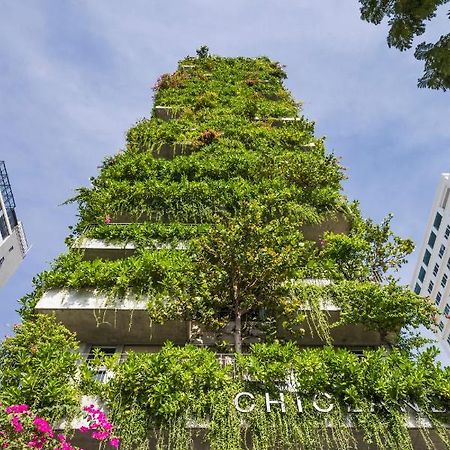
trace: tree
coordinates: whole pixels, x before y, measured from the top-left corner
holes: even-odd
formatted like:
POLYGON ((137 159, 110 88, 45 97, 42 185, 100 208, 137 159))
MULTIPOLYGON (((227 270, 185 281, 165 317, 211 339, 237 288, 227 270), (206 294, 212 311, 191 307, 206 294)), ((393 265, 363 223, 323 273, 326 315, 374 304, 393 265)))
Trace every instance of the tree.
POLYGON ((269 318, 281 303, 281 299, 287 295, 287 282, 297 275, 298 268, 306 263, 308 246, 304 240, 293 214, 280 217, 271 217, 268 206, 257 202, 252 202, 246 205, 240 214, 232 216, 228 214, 217 217, 211 232, 203 235, 194 244, 195 260, 198 272, 206 287, 204 291, 204 299, 216 313, 219 320, 223 321, 223 325, 233 322, 234 347, 237 354, 242 351, 244 321, 261 321, 263 315, 269 318))
MULTIPOLYGON (((415 1, 393 0, 360 0, 361 6, 361 18, 377 25, 381 23, 384 18, 388 19, 389 30, 387 41, 389 47, 394 47, 402 51, 410 49, 415 38, 422 35, 426 29, 426 22, 434 18, 439 7, 449 2, 449 0, 427 0, 415 1)), ((423 42, 417 45, 414 55, 417 59, 425 62, 424 74, 418 81, 419 88, 441 89, 445 91, 450 88, 450 33, 441 37, 436 43, 423 42)))

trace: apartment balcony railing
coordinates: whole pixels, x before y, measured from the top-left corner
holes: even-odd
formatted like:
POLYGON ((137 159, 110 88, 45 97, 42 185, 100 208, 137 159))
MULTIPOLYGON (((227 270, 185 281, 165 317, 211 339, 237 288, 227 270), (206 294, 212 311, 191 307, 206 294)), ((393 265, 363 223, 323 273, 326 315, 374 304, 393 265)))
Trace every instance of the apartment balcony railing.
MULTIPOLYGON (((83 250, 84 260, 93 260, 98 258, 111 260, 125 258, 133 255, 136 251, 136 245, 132 242, 110 242, 105 240, 86 237, 81 236, 72 244, 72 248, 83 250)), ((153 241, 152 245, 147 247, 156 250, 168 249, 181 250, 188 248, 186 242, 179 242, 176 244, 172 244, 153 241)))
MULTIPOLYGON (((216 353, 216 357, 219 364, 222 368, 230 367, 231 373, 234 378, 237 375, 236 358, 235 354, 229 353, 216 353)), ((105 366, 93 366, 94 370, 95 370, 94 375, 97 381, 104 383, 108 382, 114 375, 114 372, 105 366)), ((126 361, 128 357, 128 353, 115 353, 109 356, 111 357, 115 357, 118 364, 120 364, 126 361)), ((80 363, 86 361, 88 362, 94 358, 92 353, 80 353, 80 363)))
POLYGON ((21 249, 23 257, 27 254, 31 247, 28 242, 23 226, 22 222, 19 221, 16 227, 17 232, 21 249))

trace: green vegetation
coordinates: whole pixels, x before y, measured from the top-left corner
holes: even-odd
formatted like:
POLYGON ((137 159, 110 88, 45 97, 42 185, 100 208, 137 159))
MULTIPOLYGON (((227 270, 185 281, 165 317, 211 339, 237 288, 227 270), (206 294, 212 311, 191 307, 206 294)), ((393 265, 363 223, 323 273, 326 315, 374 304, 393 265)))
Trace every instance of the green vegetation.
POLYGON ((77 355, 78 345, 74 335, 63 326, 55 322, 53 317, 38 315, 31 321, 26 321, 21 325, 17 325, 15 329, 15 336, 6 338, 0 345, 0 402, 7 405, 20 404, 27 404, 35 411, 53 421, 72 417, 76 411, 80 409, 81 389, 77 380, 79 355, 77 355))
MULTIPOLYGON (((343 449, 353 448, 354 437, 347 424, 346 405, 362 410, 351 419, 367 441, 383 449, 412 449, 400 407, 404 401, 416 401, 446 444, 450 441, 441 423, 447 418, 432 414, 429 402, 450 405, 449 372, 435 364, 433 350, 414 358, 405 343, 394 349, 400 329, 432 325, 435 310, 427 300, 398 285, 393 276, 412 249, 412 242, 392 234, 389 215, 381 225, 362 218, 356 204, 350 204, 340 190, 345 175, 337 157, 325 151, 324 140, 315 137, 313 123, 297 115, 299 106, 283 86, 284 68, 266 58, 223 58, 209 55, 205 47, 194 57, 183 59, 174 73, 163 75, 155 84, 155 105, 152 118, 141 121, 128 131, 125 151, 105 160, 91 188, 81 188, 73 200, 79 204, 79 220, 68 240, 70 250, 56 259, 51 268, 34 279, 36 290, 22 300, 22 314, 32 336, 8 362, 13 367, 20 355, 48 334, 39 332, 39 324, 47 321, 34 313, 34 307, 45 290, 53 288, 94 289, 112 298, 131 294, 147 299, 151 321, 193 320, 209 332, 231 331, 232 339, 213 348, 165 345, 157 354, 129 354, 125 362, 99 355, 88 365, 79 363, 79 382, 73 379, 71 368, 60 378, 56 362, 54 375, 40 379, 44 390, 63 379, 66 395, 42 397, 42 405, 26 398, 27 403, 53 417, 60 417, 65 404, 72 405, 81 383, 83 392, 97 395, 105 402, 126 449, 145 447, 149 432, 163 449, 187 449, 194 433, 210 441, 212 449, 241 449, 252 440, 254 450, 316 448, 319 441, 343 449), (332 336, 334 328, 356 324, 380 334, 381 349, 366 349, 362 360, 347 349, 334 348, 332 336), (265 414, 264 392, 276 395, 285 380, 294 379, 304 396, 304 413, 281 414, 280 409, 265 414), (136 245, 133 255, 120 259, 88 259, 74 244, 86 238, 136 245), (244 416, 233 407, 233 397, 244 389, 255 395, 255 409, 244 416), (336 406, 326 417, 313 410, 311 394, 329 392, 336 406), (302 337, 311 326, 323 348, 302 349, 302 337), (95 380, 95 366, 107 366, 115 375, 105 384, 95 380), (220 365, 215 352, 220 347, 233 352, 231 365, 220 365), (324 306, 332 304, 340 308, 340 318, 332 323, 324 306), (256 332, 261 344, 249 345, 256 332)), ((75 358, 72 338, 68 338, 61 352, 75 358)), ((286 408, 297 408, 294 397, 286 395, 286 408)), ((9 372, 1 361, 2 387, 9 372)), ((63 332, 48 322, 49 334, 63 332)), ((17 379, 28 376, 26 371, 16 370, 17 379)), ((421 429, 430 448, 429 431, 421 429)), ((13 402, 23 402, 18 389, 13 402)))
MULTIPOLYGON (((335 445, 339 449, 354 448, 354 438, 346 421, 348 407, 361 411, 350 415, 354 425, 362 430, 366 441, 377 444, 379 449, 413 449, 404 421, 401 408, 412 399, 435 426, 447 447, 450 442, 438 419, 446 419, 441 415, 431 413, 431 406, 439 408, 443 400, 447 404, 450 395, 448 370, 444 371, 433 363, 434 354, 430 349, 414 361, 402 351, 381 349, 365 352, 363 359, 347 350, 330 348, 301 350, 294 344, 255 344, 248 354, 239 354, 235 363, 221 367, 213 352, 192 346, 178 348, 167 345, 157 354, 130 354, 125 362, 118 364, 111 359, 107 362, 115 374, 108 384, 98 383, 92 390, 106 400, 114 422, 124 434, 122 445, 126 448, 134 448, 145 443, 150 429, 152 437, 165 449, 189 449, 192 436, 189 426, 195 424, 193 433, 200 433, 205 424, 204 435, 214 450, 237 450, 245 447, 245 440, 252 436, 254 449, 313 449, 322 448, 319 443, 335 445), (286 413, 282 415, 280 405, 274 406, 270 413, 266 413, 265 392, 269 393, 271 399, 279 399, 282 381, 295 378, 303 410, 299 414, 295 396, 288 392, 284 393, 286 413), (255 408, 249 413, 238 413, 232 402, 237 393, 246 391, 253 393, 255 408), (331 401, 335 407, 327 414, 322 414, 313 408, 312 401, 315 395, 327 392, 333 396, 330 400, 322 399, 322 407, 328 407, 331 401), (333 423, 334 431, 327 437, 327 421, 333 423)), ((250 404, 243 402, 241 406, 249 408, 250 404)))
MULTIPOLYGON (((389 47, 394 47, 402 51, 409 49, 413 46, 414 39, 424 33, 426 29, 426 23, 436 17, 437 10, 443 5, 447 4, 450 0, 430 0, 412 1, 394 0, 390 1, 374 0, 360 0, 361 6, 361 15, 364 20, 378 25, 387 17, 389 28, 387 40, 389 47)), ((418 81, 419 88, 441 89, 445 91, 450 88, 450 33, 442 36, 434 43, 421 42, 416 48, 414 55, 418 60, 425 61, 424 74, 418 81)))

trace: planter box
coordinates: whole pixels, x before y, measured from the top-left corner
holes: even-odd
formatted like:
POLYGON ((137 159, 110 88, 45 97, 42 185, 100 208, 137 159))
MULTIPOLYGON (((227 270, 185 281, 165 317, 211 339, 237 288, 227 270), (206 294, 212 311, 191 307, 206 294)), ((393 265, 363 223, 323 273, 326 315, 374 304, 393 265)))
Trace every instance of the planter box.
POLYGON ((302 121, 302 118, 298 117, 280 117, 282 118, 278 118, 270 119, 270 123, 271 123, 273 127, 280 127, 287 124, 293 124, 298 123, 302 121))
POLYGON ((162 144, 159 148, 153 150, 152 153, 155 158, 172 160, 175 156, 188 155, 194 151, 194 147, 192 143, 187 142, 185 143, 166 143, 162 144))
POLYGON ((350 230, 350 224, 343 213, 338 212, 326 218, 322 222, 318 224, 314 224, 302 225, 300 228, 303 234, 305 239, 308 240, 319 242, 323 235, 326 231, 330 231, 334 233, 344 234, 348 234, 350 230))
POLYGON ((154 117, 158 118, 162 120, 167 121, 177 119, 181 117, 183 113, 182 109, 176 109, 172 107, 168 106, 155 106, 154 109, 154 117))
POLYGON ((189 323, 182 321, 168 321, 162 324, 151 323, 147 310, 147 299, 142 297, 128 296, 124 298, 110 298, 105 294, 99 293, 92 290, 58 289, 53 289, 45 292, 36 305, 35 312, 42 314, 54 314, 56 319, 77 335, 78 340, 92 345, 113 346, 126 344, 131 345, 162 345, 169 340, 178 345, 185 345, 189 339, 189 323))

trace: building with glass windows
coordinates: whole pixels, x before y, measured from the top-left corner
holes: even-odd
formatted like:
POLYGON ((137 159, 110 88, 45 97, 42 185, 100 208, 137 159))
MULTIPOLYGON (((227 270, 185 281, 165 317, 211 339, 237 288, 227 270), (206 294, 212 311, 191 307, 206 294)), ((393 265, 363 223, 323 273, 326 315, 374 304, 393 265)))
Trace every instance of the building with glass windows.
POLYGON ((17 218, 15 210, 16 206, 4 160, 0 162, 0 261, 0 287, 4 285, 10 277, 16 270, 24 258, 29 249, 27 239, 22 224, 17 218))
POLYGON ((415 293, 430 297, 439 309, 439 314, 436 330, 439 342, 445 355, 450 357, 450 285, 449 281, 450 273, 450 204, 449 200, 450 194, 450 173, 442 173, 429 216, 423 240, 412 279, 411 286, 415 293))

